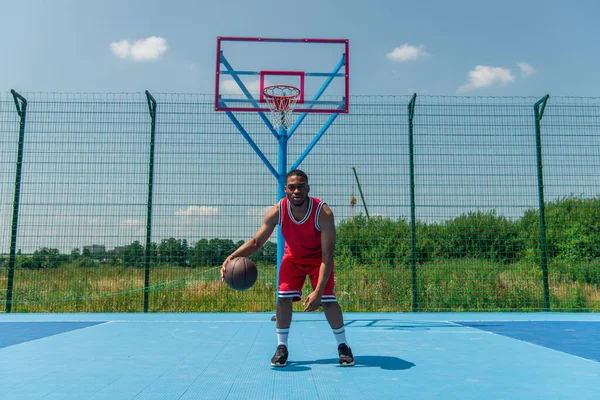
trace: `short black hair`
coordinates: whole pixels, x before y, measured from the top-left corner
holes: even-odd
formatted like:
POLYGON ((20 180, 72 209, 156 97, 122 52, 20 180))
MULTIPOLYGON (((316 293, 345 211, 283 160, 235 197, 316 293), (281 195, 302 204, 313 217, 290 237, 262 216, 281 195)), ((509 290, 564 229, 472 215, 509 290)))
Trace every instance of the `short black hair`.
POLYGON ((291 171, 286 175, 286 182, 288 178, 292 176, 297 176, 302 177, 307 184, 308 184, 308 177, 306 173, 298 169, 295 169, 291 171))

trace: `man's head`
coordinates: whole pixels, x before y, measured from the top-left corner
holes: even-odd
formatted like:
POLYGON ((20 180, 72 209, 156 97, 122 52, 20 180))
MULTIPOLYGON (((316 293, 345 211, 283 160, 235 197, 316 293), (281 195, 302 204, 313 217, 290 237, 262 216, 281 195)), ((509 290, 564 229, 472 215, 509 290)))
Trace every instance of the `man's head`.
POLYGON ((302 171, 297 169, 289 172, 286 177, 286 185, 284 189, 287 196, 292 205, 297 206, 301 206, 307 201, 310 188, 308 184, 308 178, 306 174, 302 171))

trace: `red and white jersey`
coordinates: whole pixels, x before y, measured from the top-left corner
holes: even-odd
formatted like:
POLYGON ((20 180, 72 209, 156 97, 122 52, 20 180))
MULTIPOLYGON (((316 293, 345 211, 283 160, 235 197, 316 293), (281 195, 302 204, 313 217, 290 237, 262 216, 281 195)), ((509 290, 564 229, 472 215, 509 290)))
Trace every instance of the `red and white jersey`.
POLYGON ((278 224, 281 225, 282 233, 285 240, 285 252, 284 256, 290 256, 297 258, 311 259, 320 262, 322 257, 321 236, 321 229, 318 222, 320 212, 325 203, 319 199, 308 196, 309 206, 306 214, 299 222, 295 219, 292 212, 290 203, 287 197, 283 198, 279 204, 279 219, 278 224))

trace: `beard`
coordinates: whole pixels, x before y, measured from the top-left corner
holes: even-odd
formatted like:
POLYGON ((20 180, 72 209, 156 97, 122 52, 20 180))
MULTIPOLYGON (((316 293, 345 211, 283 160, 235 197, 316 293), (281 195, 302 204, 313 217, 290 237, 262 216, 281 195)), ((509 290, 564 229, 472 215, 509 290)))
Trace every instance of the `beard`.
POLYGON ((288 199, 292 205, 298 207, 302 206, 307 203, 308 197, 308 196, 301 197, 299 198, 295 198, 291 196, 288 199))

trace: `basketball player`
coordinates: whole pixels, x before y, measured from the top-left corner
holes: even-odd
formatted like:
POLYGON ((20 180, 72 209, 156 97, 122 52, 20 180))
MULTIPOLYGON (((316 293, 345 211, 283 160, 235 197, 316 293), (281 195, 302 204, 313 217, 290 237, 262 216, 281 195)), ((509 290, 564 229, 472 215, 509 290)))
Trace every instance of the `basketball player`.
POLYGON ((344 366, 354 366, 354 358, 351 350, 346 341, 342 310, 334 294, 334 264, 333 260, 336 235, 333 212, 323 201, 309 196, 308 176, 301 170, 293 170, 287 174, 285 190, 286 196, 266 213, 263 224, 251 239, 243 244, 224 261, 221 271, 222 278, 228 261, 236 257, 248 257, 260 249, 271 235, 277 225, 281 225, 282 231, 285 241, 285 250, 280 266, 278 288, 278 297, 276 313, 276 327, 278 344, 275 354, 271 360, 271 366, 282 367, 286 365, 288 357, 288 334, 292 319, 292 302, 301 300, 303 283, 308 274, 313 290, 304 300, 305 311, 315 311, 321 305, 338 344, 339 365, 344 366))

